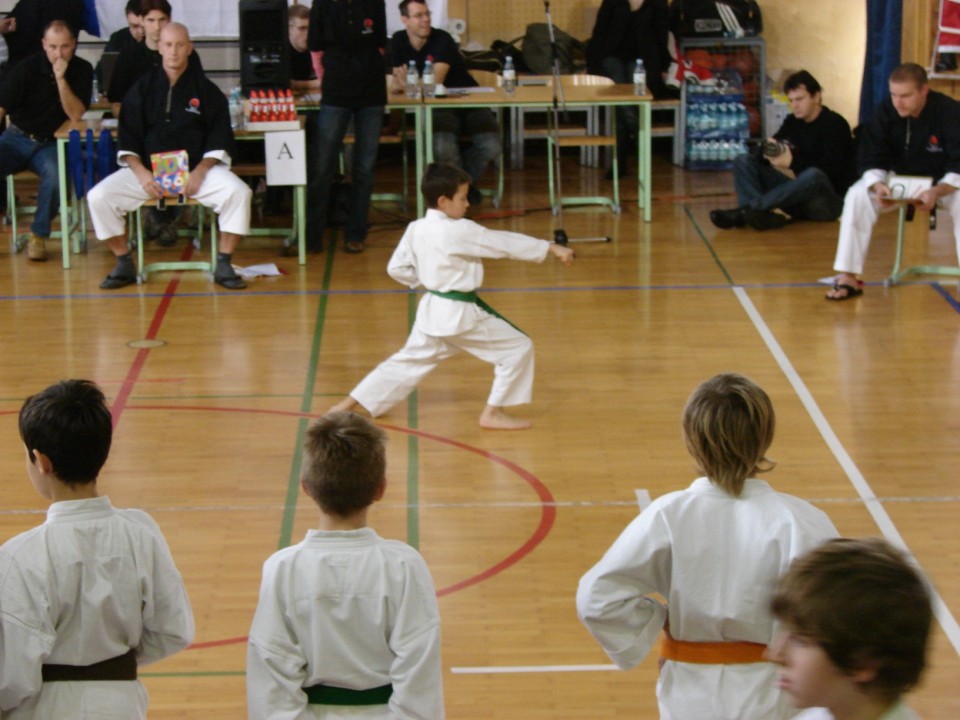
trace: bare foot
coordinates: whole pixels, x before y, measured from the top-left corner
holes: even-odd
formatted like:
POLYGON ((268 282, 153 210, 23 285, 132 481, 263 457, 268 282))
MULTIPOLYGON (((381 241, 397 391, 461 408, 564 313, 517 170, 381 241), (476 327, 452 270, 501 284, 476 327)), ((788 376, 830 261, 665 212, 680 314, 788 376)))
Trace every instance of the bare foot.
POLYGON ((347 397, 327 410, 328 413, 339 411, 354 411, 359 405, 358 401, 348 395, 347 397))
POLYGON ((495 406, 487 405, 482 413, 480 417, 479 423, 481 427, 489 429, 514 430, 528 429, 533 425, 530 421, 519 419, 505 413, 502 408, 495 406))

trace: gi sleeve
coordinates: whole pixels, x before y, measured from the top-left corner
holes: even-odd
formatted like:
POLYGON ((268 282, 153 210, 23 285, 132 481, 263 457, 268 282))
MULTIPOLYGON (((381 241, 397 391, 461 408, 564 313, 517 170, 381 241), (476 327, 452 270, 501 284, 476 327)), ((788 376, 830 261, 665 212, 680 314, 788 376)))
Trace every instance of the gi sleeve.
POLYGON ((249 720, 311 720, 306 694, 302 689, 307 680, 307 661, 296 636, 286 618, 286 599, 282 592, 276 564, 269 560, 264 564, 259 599, 248 640, 247 659, 247 691, 249 720))
POLYGON ((576 599, 578 616, 615 664, 622 669, 630 669, 644 659, 658 638, 667 618, 667 607, 648 595, 658 592, 665 595, 670 582, 671 550, 668 531, 653 504, 643 511, 623 532, 598 563, 581 578, 576 599))
POLYGON ((149 156, 145 146, 147 131, 145 96, 149 86, 145 78, 133 85, 123 98, 122 109, 118 123, 117 147, 118 153, 118 159, 123 154, 136 154, 145 164, 149 163, 149 156))
POLYGON ((454 220, 455 226, 451 228, 451 234, 455 234, 457 239, 456 248, 451 254, 473 257, 496 259, 511 259, 541 263, 549 252, 550 242, 519 233, 488 229, 471 220, 454 220))
POLYGON ((412 289, 418 287, 420 283, 416 263, 416 259, 410 247, 410 235, 414 232, 412 223, 404 233, 387 266, 387 271, 391 278, 412 289))
POLYGON ((235 157, 234 137, 230 121, 228 104, 224 95, 214 86, 207 84, 204 88, 204 98, 208 111, 204 116, 205 128, 204 157, 213 156, 229 165, 229 157, 225 162, 221 156, 212 155, 218 151, 224 152, 231 157, 235 157))
POLYGON ((46 602, 30 593, 29 585, 18 564, 6 553, 0 553, 0 714, 16 707, 39 693, 42 687, 41 666, 52 650, 55 637, 53 628, 45 614, 46 602))
POLYGON ((150 576, 141 578, 141 583, 145 591, 142 603, 142 630, 139 644, 136 649, 138 665, 146 665, 176 653, 185 648, 193 641, 195 632, 194 617, 182 578, 174 563, 171 553, 159 527, 147 514, 138 511, 132 517, 147 527, 146 541, 150 546, 152 565, 150 576))
POLYGON ((404 559, 407 574, 406 585, 396 611, 396 620, 390 639, 390 648, 396 654, 390 670, 393 692, 388 704, 396 716, 413 720, 441 720, 445 718, 440 655, 441 640, 439 612, 435 588, 425 562, 419 554, 411 554, 404 559))

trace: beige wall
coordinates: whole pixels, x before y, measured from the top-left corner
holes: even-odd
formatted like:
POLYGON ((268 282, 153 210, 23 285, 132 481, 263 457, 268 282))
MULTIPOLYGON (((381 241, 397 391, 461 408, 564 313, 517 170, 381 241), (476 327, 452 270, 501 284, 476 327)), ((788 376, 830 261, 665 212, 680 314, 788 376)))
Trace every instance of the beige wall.
MULTIPOLYGON (((854 126, 857 118, 866 39, 866 0, 762 0, 768 73, 777 81, 784 70, 808 69, 819 81, 824 88, 825 103, 844 116, 854 126)), ((469 19, 466 41, 477 41, 487 45, 495 39, 507 40, 522 35, 527 22, 543 21, 543 4, 538 0, 448 0, 449 16, 469 19)), ((594 13, 601 0, 552 0, 551 14, 556 25, 582 40, 591 36, 594 13)))

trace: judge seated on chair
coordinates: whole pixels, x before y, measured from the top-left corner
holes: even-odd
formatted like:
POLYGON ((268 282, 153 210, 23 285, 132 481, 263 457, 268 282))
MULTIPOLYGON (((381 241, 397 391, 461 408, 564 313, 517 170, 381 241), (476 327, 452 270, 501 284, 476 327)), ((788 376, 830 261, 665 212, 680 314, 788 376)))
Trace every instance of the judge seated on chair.
POLYGON ((232 268, 232 254, 240 240, 249 231, 251 191, 247 185, 229 170, 234 144, 226 98, 217 86, 205 77, 199 68, 188 60, 193 48, 187 28, 180 23, 171 23, 161 30, 159 49, 163 63, 139 79, 126 97, 119 120, 118 162, 122 167, 95 186, 88 195, 91 219, 98 239, 107 242, 116 257, 116 265, 101 285, 101 289, 117 289, 136 282, 137 272, 126 241, 124 216, 149 201, 161 198, 165 193, 152 172, 150 154, 185 149, 191 170, 184 195, 217 212, 220 232, 220 245, 214 275, 215 283, 229 289, 241 289, 247 286, 232 268))
POLYGON ((10 125, 0 137, 0 178, 29 168, 40 177, 37 205, 28 246, 28 258, 34 261, 47 260, 46 240, 51 234, 51 223, 59 205, 59 174, 54 133, 68 119, 79 120, 88 107, 92 92, 93 68, 89 62, 75 55, 76 39, 71 29, 63 21, 53 20, 43 33, 42 50, 31 55, 17 65, 0 87, 0 123, 9 115, 10 125))

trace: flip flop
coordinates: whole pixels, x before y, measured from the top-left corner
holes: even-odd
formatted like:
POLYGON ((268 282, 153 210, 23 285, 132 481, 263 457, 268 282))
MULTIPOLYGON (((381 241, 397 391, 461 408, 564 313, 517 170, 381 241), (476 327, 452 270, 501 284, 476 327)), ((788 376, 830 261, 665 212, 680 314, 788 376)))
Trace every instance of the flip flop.
POLYGON ((839 302, 857 297, 863 294, 863 289, 859 286, 855 286, 848 284, 833 283, 832 290, 836 292, 843 290, 846 294, 839 297, 833 297, 829 295, 825 296, 825 300, 839 302))

